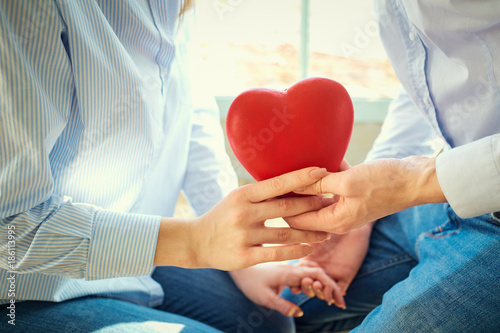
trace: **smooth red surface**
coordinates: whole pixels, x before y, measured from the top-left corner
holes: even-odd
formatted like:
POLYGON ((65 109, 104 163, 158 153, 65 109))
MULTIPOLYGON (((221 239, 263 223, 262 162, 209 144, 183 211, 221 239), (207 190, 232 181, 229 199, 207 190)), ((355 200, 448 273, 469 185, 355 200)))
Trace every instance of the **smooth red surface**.
POLYGON ((259 88, 245 91, 234 100, 229 109, 226 124, 228 139, 234 154, 249 173, 257 180, 264 180, 291 171, 311 166, 324 167, 331 172, 337 172, 348 146, 352 131, 354 117, 352 102, 349 95, 343 86, 337 82, 326 78, 309 78, 298 82, 284 92, 259 88))

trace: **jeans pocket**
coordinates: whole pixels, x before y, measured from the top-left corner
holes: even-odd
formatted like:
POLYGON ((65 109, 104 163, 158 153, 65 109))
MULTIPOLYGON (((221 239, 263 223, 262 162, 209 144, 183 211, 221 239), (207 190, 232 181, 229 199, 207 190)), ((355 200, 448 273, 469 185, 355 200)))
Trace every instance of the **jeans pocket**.
POLYGON ((488 222, 489 222, 494 225, 498 227, 500 227, 500 212, 494 212, 490 214, 489 214, 488 218, 488 222))
POLYGON ((435 238, 441 238, 449 236, 456 234, 460 232, 462 228, 460 221, 456 220, 449 220, 437 227, 428 231, 424 234, 428 237, 435 238))

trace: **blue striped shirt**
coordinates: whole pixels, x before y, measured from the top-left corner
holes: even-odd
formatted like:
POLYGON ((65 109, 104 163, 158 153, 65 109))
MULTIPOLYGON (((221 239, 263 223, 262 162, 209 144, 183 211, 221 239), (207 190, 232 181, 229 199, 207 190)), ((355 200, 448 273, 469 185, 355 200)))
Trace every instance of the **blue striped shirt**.
POLYGON ((98 295, 123 299, 150 306, 158 305, 164 299, 161 287, 150 277, 161 216, 172 216, 179 194, 183 190, 197 214, 203 214, 235 186, 235 177, 224 149, 223 136, 216 107, 199 107, 193 104, 186 63, 185 44, 177 39, 179 0, 117 1, 4 1, 0 2, 0 298, 1 302, 32 300, 61 301, 87 295, 98 295), (13 275, 16 279, 13 286, 7 278, 13 275))

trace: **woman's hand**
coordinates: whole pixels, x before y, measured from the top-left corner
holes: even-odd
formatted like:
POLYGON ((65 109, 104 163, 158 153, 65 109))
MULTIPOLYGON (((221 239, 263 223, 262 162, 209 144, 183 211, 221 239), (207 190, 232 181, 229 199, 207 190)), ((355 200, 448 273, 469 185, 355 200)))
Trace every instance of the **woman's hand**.
POLYGON ((288 217, 322 208, 321 198, 316 196, 277 198, 279 196, 314 183, 327 174, 326 169, 306 168, 236 189, 210 211, 198 218, 188 221, 183 221, 172 219, 163 219, 160 227, 154 265, 169 265, 188 268, 214 268, 224 270, 237 270, 263 262, 282 261, 301 258, 313 252, 311 245, 300 243, 316 243, 326 240, 330 235, 324 232, 295 230, 288 228, 269 228, 264 225, 265 220, 278 217, 288 217), (279 246, 261 246, 264 244, 279 244, 279 246))
POLYGON ((251 267, 241 270, 230 272, 233 279, 238 287, 250 300, 259 305, 275 310, 287 316, 301 317, 303 313, 299 306, 279 296, 283 288, 289 286, 292 288, 300 288, 301 282, 304 278, 309 278, 322 284, 322 294, 320 298, 324 300, 328 303, 345 304, 342 295, 342 290, 320 267, 314 267, 265 264, 251 267))

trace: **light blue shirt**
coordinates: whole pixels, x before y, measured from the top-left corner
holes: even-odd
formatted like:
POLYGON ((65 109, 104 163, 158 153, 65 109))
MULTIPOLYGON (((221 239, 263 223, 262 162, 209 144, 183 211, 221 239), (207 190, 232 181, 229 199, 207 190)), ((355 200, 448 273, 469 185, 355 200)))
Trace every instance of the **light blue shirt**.
POLYGON ((379 136, 367 158, 372 159, 384 157, 403 157, 411 155, 424 155, 432 153, 436 143, 440 141, 445 143, 445 151, 437 157, 437 174, 440 185, 448 201, 457 214, 462 217, 471 217, 500 210, 500 133, 500 91, 499 87, 500 69, 500 1, 494 0, 456 1, 448 0, 377 0, 376 5, 381 36, 390 61, 403 86, 404 90, 392 104, 379 136))
POLYGON ((179 194, 183 190, 197 214, 204 213, 236 186, 236 178, 224 149, 223 136, 216 107, 198 107, 193 105, 183 40, 177 43, 179 1, 103 1, 6 1, 0 1, 0 250, 0 301, 5 304, 11 300, 43 300, 60 301, 87 295, 115 297, 150 306, 159 305, 164 297, 161 287, 150 277, 161 216, 172 216, 179 194), (8 293, 12 286, 6 279, 15 274, 14 295, 8 293))

